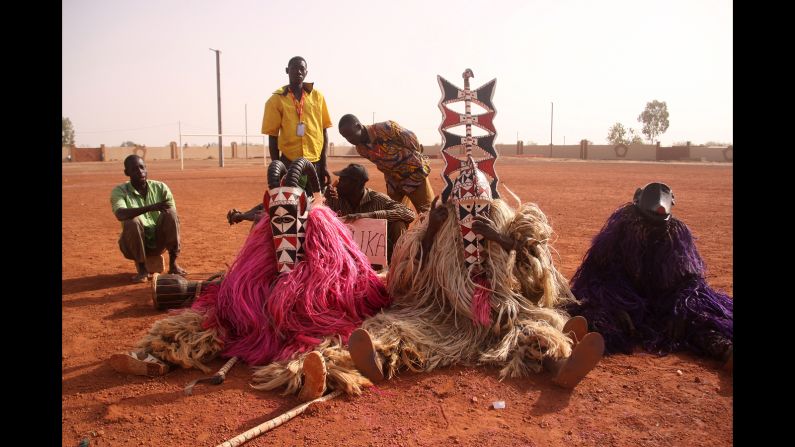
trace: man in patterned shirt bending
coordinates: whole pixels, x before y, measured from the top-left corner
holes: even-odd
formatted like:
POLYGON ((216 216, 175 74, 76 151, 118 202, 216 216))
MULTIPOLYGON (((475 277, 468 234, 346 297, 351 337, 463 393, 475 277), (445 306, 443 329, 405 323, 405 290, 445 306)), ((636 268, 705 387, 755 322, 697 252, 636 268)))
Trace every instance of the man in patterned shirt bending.
POLYGON ((410 201, 419 214, 429 210, 434 193, 428 177, 430 170, 428 159, 422 153, 423 149, 413 132, 402 127, 394 121, 388 121, 371 125, 362 125, 356 116, 347 113, 340 119, 338 127, 341 134, 349 143, 353 144, 360 155, 373 162, 380 171, 384 173, 388 196, 394 200, 406 204, 410 201))

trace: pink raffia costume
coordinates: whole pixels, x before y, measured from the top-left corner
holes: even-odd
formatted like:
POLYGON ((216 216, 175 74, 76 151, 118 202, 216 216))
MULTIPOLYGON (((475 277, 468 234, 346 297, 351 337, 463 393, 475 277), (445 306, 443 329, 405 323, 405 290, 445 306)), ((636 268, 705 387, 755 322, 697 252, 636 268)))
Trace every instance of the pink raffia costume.
POLYGON ((209 368, 204 363, 219 355, 228 358, 237 357, 252 366, 263 365, 311 350, 326 339, 345 341, 362 320, 391 303, 384 286, 372 268, 368 260, 350 236, 350 232, 330 209, 313 201, 299 184, 302 174, 320 191, 317 176, 311 163, 301 157, 287 167, 279 160, 272 161, 268 170, 268 188, 263 201, 267 214, 255 226, 220 284, 207 287, 190 308, 178 311, 155 323, 137 347, 157 358, 186 368, 195 367, 207 372, 209 368))

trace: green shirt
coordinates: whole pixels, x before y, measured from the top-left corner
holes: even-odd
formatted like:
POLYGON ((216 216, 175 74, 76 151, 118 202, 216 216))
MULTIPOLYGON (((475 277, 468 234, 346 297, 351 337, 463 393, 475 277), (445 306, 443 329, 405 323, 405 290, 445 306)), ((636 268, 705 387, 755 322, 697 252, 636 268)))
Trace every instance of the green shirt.
MULTIPOLYGON (((176 211, 175 201, 169 188, 165 183, 151 180, 147 180, 147 193, 145 197, 140 194, 131 184, 129 181, 117 186, 112 190, 110 199, 113 213, 122 208, 138 208, 158 203, 167 200, 171 207, 176 211)), ((156 243, 155 234, 156 224, 160 214, 160 211, 150 211, 137 216, 143 223, 145 235, 145 245, 149 248, 156 248, 156 243)))

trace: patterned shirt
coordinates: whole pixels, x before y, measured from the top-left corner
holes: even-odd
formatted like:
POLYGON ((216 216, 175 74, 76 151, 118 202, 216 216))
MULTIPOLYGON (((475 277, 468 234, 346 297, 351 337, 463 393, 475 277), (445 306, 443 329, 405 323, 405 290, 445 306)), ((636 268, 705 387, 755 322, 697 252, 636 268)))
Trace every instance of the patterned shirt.
POLYGON ((403 221, 407 223, 412 223, 416 216, 415 212, 401 203, 393 200, 386 195, 382 193, 366 188, 361 200, 357 206, 351 206, 347 201, 340 198, 334 199, 326 196, 326 205, 331 209, 336 212, 340 218, 349 214, 360 213, 368 214, 364 217, 379 219, 386 219, 388 222, 403 221))
POLYGON ((422 154, 423 149, 413 132, 390 120, 385 122, 363 126, 368 134, 370 143, 357 145, 356 150, 362 156, 373 162, 379 170, 384 173, 388 192, 390 194, 401 191, 406 194, 410 193, 423 183, 430 172, 430 166, 427 157, 422 154))

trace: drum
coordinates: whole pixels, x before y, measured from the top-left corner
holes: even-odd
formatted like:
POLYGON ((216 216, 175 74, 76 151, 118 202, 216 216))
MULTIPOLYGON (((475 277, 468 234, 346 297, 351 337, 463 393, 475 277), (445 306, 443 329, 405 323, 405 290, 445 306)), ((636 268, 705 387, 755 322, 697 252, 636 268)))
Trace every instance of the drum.
POLYGON ((189 280, 179 275, 171 274, 154 274, 152 280, 152 295, 153 305, 155 309, 160 310, 189 307, 205 287, 211 284, 220 284, 223 278, 223 272, 213 275, 205 281, 199 281, 189 280))

